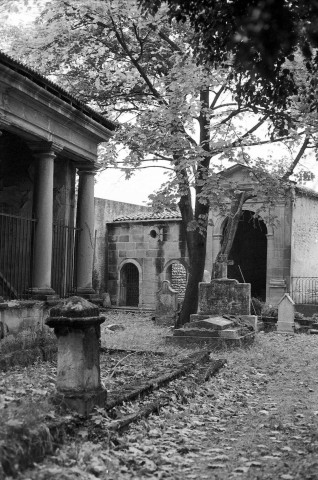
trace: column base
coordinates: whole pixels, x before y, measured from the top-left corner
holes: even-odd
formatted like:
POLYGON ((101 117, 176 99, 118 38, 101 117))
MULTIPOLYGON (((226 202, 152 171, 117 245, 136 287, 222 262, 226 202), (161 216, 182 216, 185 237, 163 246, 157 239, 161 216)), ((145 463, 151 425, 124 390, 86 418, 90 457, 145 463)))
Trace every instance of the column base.
POLYGON ((42 288, 32 287, 26 292, 33 298, 31 299, 46 301, 58 300, 60 298, 59 297, 52 288, 42 288))
POLYGON ((86 288, 82 287, 84 288, 77 288, 75 292, 71 295, 74 295, 79 296, 93 303, 100 304, 102 304, 103 300, 100 296, 101 295, 97 294, 93 288, 86 288))

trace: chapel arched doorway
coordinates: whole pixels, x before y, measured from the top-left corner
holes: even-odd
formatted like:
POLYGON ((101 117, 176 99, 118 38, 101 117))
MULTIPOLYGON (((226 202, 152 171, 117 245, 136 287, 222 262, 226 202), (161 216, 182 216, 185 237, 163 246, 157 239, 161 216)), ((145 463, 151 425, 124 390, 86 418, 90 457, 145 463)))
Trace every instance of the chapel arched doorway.
POLYGON ((248 210, 244 210, 241 216, 231 250, 228 258, 233 261, 233 265, 228 264, 228 278, 233 278, 241 282, 251 283, 251 295, 265 301, 266 297, 266 276, 267 254, 267 228, 263 220, 259 217, 255 217, 253 212, 248 210))
POLYGON ((121 268, 120 275, 120 299, 119 303, 123 306, 139 306, 139 271, 137 267, 134 263, 128 262, 121 268))

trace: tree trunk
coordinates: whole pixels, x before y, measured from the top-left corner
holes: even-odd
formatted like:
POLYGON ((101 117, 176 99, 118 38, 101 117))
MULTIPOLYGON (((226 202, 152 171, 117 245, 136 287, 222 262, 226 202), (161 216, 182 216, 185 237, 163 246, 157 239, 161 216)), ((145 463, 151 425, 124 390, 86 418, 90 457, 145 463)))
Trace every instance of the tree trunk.
POLYGON ((244 191, 240 191, 234 198, 231 203, 230 211, 221 248, 216 258, 216 260, 213 266, 212 278, 227 278, 227 267, 230 253, 234 240, 236 234, 244 203, 247 199, 252 197, 251 193, 244 191))
MULTIPOLYGON (((190 321, 190 315, 197 312, 198 302, 198 284, 202 281, 204 272, 206 252, 206 228, 205 231, 196 229, 191 231, 186 232, 187 243, 189 255, 189 261, 190 265, 187 285, 181 311, 176 326, 179 327, 190 321)), ((202 209, 202 215, 206 214, 206 219, 208 217, 208 207, 202 205, 205 209, 202 209), (207 208, 207 212, 203 212, 206 210, 207 208)), ((206 225, 207 227, 207 220, 206 225)))
POLYGON ((186 236, 189 255, 189 261, 190 265, 187 285, 180 315, 177 321, 177 328, 190 321, 190 315, 197 312, 198 302, 198 284, 202 281, 204 272, 206 251, 206 241, 209 209, 209 205, 207 201, 203 202, 200 196, 202 192, 202 185, 208 180, 210 159, 210 138, 209 93, 208 89, 200 91, 201 111, 198 121, 200 130, 200 144, 206 153, 197 163, 195 192, 196 196, 194 213, 191 203, 191 194, 190 189, 181 196, 179 204, 183 225, 187 226, 186 236), (194 228, 190 224, 194 220, 196 224, 194 228))

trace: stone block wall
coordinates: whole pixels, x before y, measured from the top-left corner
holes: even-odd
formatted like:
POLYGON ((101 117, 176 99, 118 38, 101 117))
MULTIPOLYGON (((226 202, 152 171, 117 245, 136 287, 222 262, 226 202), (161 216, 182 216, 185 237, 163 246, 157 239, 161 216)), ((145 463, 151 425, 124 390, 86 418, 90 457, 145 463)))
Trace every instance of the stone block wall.
POLYGON ((112 221, 116 218, 123 215, 128 215, 143 211, 147 212, 151 209, 149 207, 132 204, 99 198, 95 198, 95 230, 96 234, 95 241, 95 251, 93 277, 93 287, 96 289, 97 293, 102 293, 108 290, 107 284, 108 258, 108 238, 107 223, 112 221))
POLYGON ((151 221, 114 222, 107 225, 108 235, 108 289, 113 304, 125 304, 122 291, 123 285, 122 267, 127 264, 132 263, 137 267, 139 278, 139 306, 146 308, 155 308, 156 294, 160 287, 161 281, 165 279, 167 264, 171 266, 171 260, 187 263, 186 243, 180 221, 176 220, 167 221, 163 220, 151 221))

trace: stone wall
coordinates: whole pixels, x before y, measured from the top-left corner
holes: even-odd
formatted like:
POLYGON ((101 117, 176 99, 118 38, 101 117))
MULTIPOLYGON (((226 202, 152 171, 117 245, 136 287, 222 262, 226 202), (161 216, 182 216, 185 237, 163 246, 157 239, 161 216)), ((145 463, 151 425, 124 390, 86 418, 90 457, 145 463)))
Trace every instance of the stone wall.
POLYGON ((292 252, 291 287, 290 291, 296 304, 318 304, 318 241, 318 195, 313 194, 309 195, 304 192, 298 192, 295 199, 293 212, 292 227, 292 252), (310 278, 297 278, 299 277, 312 277, 310 278))
POLYGON ((139 269, 139 306, 146 308, 154 308, 156 299, 156 294, 159 289, 161 281, 165 279, 166 267, 171 265, 173 260, 187 263, 186 243, 181 224, 179 220, 166 221, 156 221, 141 221, 114 223, 108 224, 108 241, 109 245, 108 264, 108 289, 113 304, 121 303, 124 304, 124 299, 120 299, 120 295, 121 279, 120 275, 121 269, 124 265, 131 262, 139 269))
POLYGON ((107 253, 108 247, 107 243, 108 239, 107 223, 112 221, 119 216, 130 215, 138 212, 149 211, 149 207, 99 198, 95 198, 95 230, 96 234, 95 243, 95 251, 93 277, 93 286, 99 294, 107 291, 107 283, 108 257, 107 253))
POLYGON ((318 257, 318 195, 314 196, 310 196, 303 194, 297 194, 294 205, 292 223, 292 276, 308 276, 317 277, 318 257))

